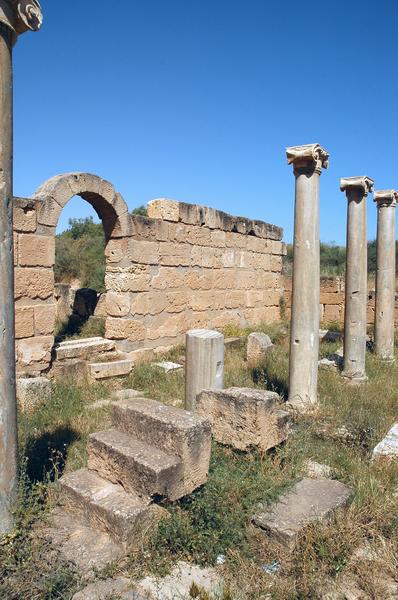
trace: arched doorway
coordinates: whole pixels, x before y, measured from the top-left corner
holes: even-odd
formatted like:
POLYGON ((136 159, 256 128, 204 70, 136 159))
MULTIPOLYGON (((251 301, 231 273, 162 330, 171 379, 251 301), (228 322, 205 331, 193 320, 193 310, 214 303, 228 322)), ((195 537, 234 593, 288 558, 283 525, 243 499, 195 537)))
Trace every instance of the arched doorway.
MULTIPOLYGON (((54 331, 56 310, 54 291, 55 232, 62 209, 72 197, 79 196, 91 204, 102 222, 107 246, 111 240, 128 236, 131 228, 131 220, 127 206, 124 200, 111 183, 93 174, 76 172, 58 175, 46 181, 30 199, 14 198, 15 279, 16 344, 17 366, 19 372, 38 373, 46 369, 51 362, 51 353, 54 342, 54 331)), ((106 262, 112 251, 105 250, 106 262)))

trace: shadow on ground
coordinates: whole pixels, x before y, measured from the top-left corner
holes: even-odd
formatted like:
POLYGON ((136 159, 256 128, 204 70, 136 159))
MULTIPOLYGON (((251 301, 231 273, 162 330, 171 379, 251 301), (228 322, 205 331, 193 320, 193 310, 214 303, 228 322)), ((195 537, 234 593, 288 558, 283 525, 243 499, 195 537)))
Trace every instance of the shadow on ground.
POLYGON ((75 430, 69 426, 61 426, 50 432, 45 432, 38 436, 32 436, 27 441, 25 452, 26 462, 26 473, 28 477, 32 482, 54 480, 62 475, 68 455, 68 451, 71 444, 80 438, 80 434, 75 430))

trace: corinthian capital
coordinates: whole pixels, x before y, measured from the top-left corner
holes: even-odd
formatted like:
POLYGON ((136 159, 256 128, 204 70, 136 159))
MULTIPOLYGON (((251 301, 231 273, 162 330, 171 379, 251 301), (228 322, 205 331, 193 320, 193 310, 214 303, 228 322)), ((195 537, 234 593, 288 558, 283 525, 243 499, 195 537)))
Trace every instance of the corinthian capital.
POLYGON ((372 193, 374 182, 372 179, 366 176, 358 176, 356 177, 341 178, 340 183, 340 187, 341 191, 345 191, 347 196, 352 192, 356 193, 360 192, 361 196, 365 199, 370 191, 372 193))
POLYGON ((318 144, 307 144, 307 145, 288 147, 286 150, 288 164, 293 164, 295 172, 303 170, 306 171, 311 170, 320 174, 323 168, 327 169, 329 161, 329 153, 318 144))
POLYGON ((29 30, 36 31, 40 29, 43 20, 41 7, 38 0, 0 0, 0 22, 4 23, 8 27, 17 34, 21 34, 29 30))
POLYGON ((374 192, 374 201, 380 206, 396 206, 398 199, 398 190, 379 190, 374 192))

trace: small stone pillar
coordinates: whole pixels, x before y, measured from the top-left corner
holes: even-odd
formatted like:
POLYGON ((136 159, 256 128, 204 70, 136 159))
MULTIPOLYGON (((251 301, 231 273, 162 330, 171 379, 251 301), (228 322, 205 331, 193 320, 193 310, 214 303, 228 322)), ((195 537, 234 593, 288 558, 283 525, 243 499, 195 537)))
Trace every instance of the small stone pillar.
POLYGON ((13 82, 12 49, 17 40, 18 35, 26 31, 39 29, 42 21, 42 15, 39 3, 35 0, 0 0, 0 170, 1 174, 0 183, 0 535, 12 530, 12 507, 17 487, 17 417, 15 371, 14 280, 13 251, 13 177, 12 173, 13 141, 12 133, 13 127, 13 82))
POLYGON ((288 164, 293 164, 296 181, 295 194, 294 249, 291 324, 289 379, 289 404, 299 410, 304 410, 317 402, 320 302, 320 252, 319 229, 319 188, 322 169, 328 167, 329 154, 318 144, 314 144, 287 148, 288 164))
POLYGON ((196 405, 196 397, 203 389, 222 389, 224 384, 224 335, 216 331, 204 329, 195 329, 187 332, 186 337, 185 389, 185 410, 195 411, 196 405))
POLYGON ((366 216, 366 198, 373 188, 373 180, 368 177, 362 177, 341 178, 340 190, 346 192, 348 202, 347 217, 345 302, 344 337, 344 365, 342 376, 357 382, 367 380, 365 368, 366 346, 367 311, 367 239, 366 216))
POLYGON ((384 361, 394 361, 394 330, 396 263, 396 205, 398 197, 398 191, 392 190, 374 191, 374 200, 377 204, 377 260, 376 283, 375 327, 375 354, 384 361))

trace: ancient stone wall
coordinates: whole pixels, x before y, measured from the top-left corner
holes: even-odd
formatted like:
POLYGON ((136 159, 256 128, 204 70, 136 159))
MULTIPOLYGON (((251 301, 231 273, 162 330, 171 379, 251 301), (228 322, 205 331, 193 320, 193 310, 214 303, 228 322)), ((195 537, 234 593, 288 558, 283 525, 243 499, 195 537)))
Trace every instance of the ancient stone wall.
MULTIPOLYGON (((344 323, 344 308, 345 296, 344 277, 331 277, 329 278, 323 277, 320 282, 320 309, 321 321, 326 322, 333 322, 344 323)), ((284 302, 286 310, 286 315, 290 317, 292 281, 292 277, 284 276, 284 302)), ((375 308, 375 291, 370 289, 368 295, 367 318, 367 326, 374 326, 375 308)), ((398 326, 398 297, 395 304, 395 325, 398 326)))
POLYGON ((54 291, 54 244, 55 230, 61 210, 72 196, 79 195, 92 204, 102 220, 107 240, 105 251, 106 261, 105 287, 106 338, 116 340, 119 350, 130 353, 145 348, 157 348, 179 343, 188 329, 199 327, 221 328, 232 323, 242 326, 274 321, 280 318, 279 304, 283 286, 281 280, 282 256, 285 252, 281 229, 265 223, 228 215, 214 209, 167 200, 152 201, 148 207, 148 217, 131 216, 123 200, 110 183, 90 174, 72 173, 53 178, 47 182, 29 199, 14 198, 16 341, 18 371, 37 373, 49 367, 54 340, 54 326, 56 310, 54 291))

